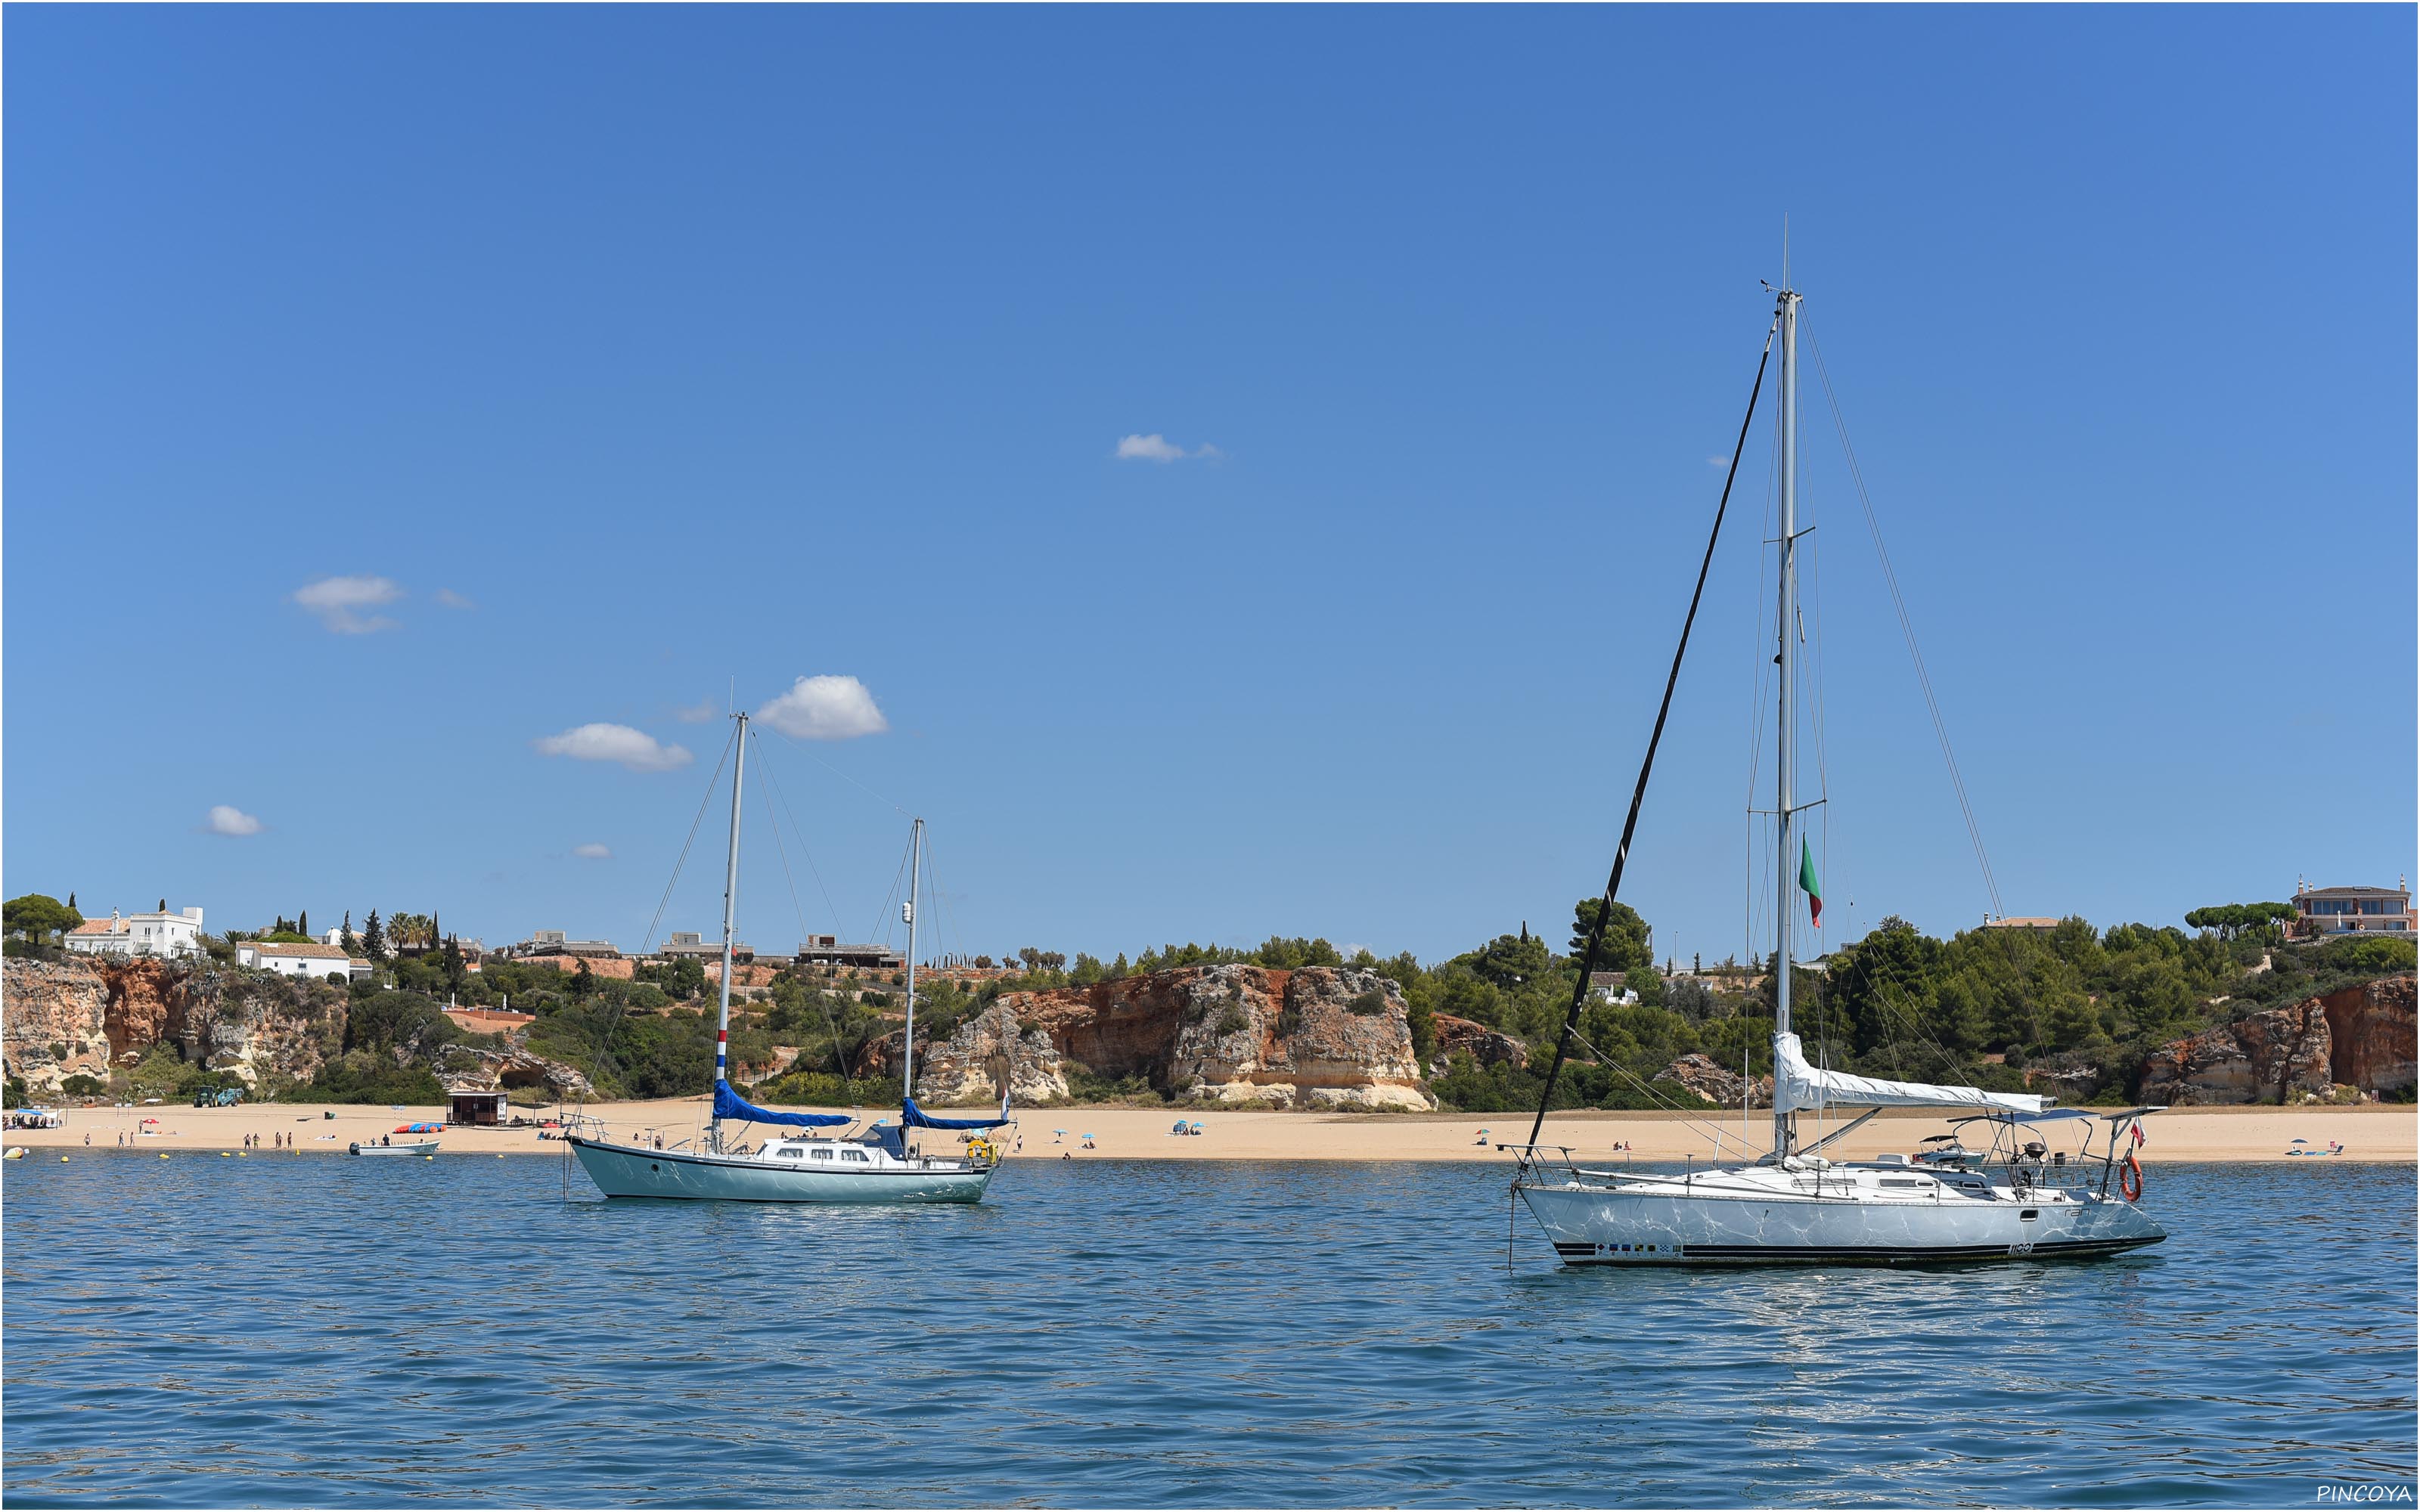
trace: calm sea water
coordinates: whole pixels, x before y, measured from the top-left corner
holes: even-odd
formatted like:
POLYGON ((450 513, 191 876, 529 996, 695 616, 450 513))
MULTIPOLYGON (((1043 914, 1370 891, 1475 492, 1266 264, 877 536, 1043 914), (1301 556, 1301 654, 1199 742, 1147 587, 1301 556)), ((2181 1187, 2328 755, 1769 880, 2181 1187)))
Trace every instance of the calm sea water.
POLYGON ((605 1202, 551 1158, 444 1156, 433 1162, 84 1152, 5 1167, 4 1491, 12 1506, 116 1501, 154 1504, 1186 1504, 1928 1503, 2308 1505, 2319 1483, 2414 1482, 2414 1172, 2393 1166, 2154 1167, 2149 1200, 2175 1236, 2153 1252, 2108 1260, 1914 1273, 1565 1273, 1523 1231, 1507 1272, 1505 1171, 1492 1167, 1163 1163, 1014 1165, 979 1209, 833 1210, 605 1202))

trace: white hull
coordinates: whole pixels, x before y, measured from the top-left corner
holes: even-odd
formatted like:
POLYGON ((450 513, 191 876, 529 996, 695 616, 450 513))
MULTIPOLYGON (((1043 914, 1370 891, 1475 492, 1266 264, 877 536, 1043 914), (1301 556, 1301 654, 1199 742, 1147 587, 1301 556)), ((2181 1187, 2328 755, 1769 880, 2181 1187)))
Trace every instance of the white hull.
POLYGON ((1853 1176, 1832 1175, 1822 1182, 1823 1193, 1796 1189, 1807 1181, 1763 1168, 1683 1178, 1601 1181, 1582 1179, 1520 1187, 1521 1195, 1567 1265, 1924 1264, 2107 1255, 2159 1242, 2166 1231, 2128 1202, 2087 1193, 2000 1187, 1929 1191, 1920 1196, 1886 1194, 1853 1176))
POLYGON ((431 1139, 400 1144, 384 1145, 365 1143, 354 1143, 348 1148, 350 1154, 361 1156, 418 1156, 433 1154, 440 1149, 438 1140, 431 1139))
POLYGON ((752 1156, 659 1150, 615 1145, 574 1134, 566 1136, 588 1176, 606 1196, 826 1204, 971 1203, 981 1200, 995 1167, 959 1160, 910 1158, 901 1163, 819 1169, 775 1164, 752 1156))

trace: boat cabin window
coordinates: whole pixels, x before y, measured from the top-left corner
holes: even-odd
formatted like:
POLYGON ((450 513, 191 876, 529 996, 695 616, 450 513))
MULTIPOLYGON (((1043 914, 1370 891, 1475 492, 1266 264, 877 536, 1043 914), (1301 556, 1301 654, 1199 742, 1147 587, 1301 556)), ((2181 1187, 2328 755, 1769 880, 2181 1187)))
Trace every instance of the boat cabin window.
POLYGON ((796 1148, 783 1148, 777 1151, 778 1157, 796 1160, 803 1158, 803 1152, 796 1148))
POLYGON ((1884 1187, 1901 1188, 1921 1188, 1932 1184, 1919 1179, 1885 1177, 1880 1179, 1879 1184, 1884 1187))
POLYGON ((813 1151, 813 1158, 819 1160, 830 1160, 834 1158, 833 1151, 828 1149, 817 1149, 813 1151))
POLYGON ((853 1162, 863 1163, 868 1162, 868 1157, 862 1150, 851 1149, 844 1151, 844 1158, 853 1162))

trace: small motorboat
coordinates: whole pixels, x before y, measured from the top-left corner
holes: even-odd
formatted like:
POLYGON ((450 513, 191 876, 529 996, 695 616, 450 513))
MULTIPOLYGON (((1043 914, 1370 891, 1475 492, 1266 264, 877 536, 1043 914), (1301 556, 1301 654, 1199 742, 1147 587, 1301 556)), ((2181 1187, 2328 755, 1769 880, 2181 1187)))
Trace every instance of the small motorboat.
POLYGON ((432 1155, 437 1151, 440 1142, 434 1138, 429 1139, 374 1143, 365 1141, 353 1142, 349 1147, 349 1153, 359 1156, 414 1156, 432 1155))
POLYGON ((1924 1147, 1913 1156, 1916 1164, 1939 1169, 1971 1172, 1981 1169, 1982 1155, 1965 1149, 1956 1134, 1929 1136, 1920 1142, 1924 1147))

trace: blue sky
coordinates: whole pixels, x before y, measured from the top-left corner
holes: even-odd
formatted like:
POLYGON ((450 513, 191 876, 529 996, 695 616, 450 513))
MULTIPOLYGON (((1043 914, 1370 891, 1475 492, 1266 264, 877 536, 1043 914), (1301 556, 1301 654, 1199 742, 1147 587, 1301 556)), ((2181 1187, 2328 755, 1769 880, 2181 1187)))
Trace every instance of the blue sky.
MULTIPOLYGON (((933 825, 942 949, 1094 950, 1299 933, 1436 958, 1526 921, 1559 933, 1605 872, 1769 312, 1782 228, 1963 768, 2006 911, 2171 921, 2195 905, 2397 876, 2413 838, 2413 15, 2407 8, 862 9, 12 8, 6 23, 6 892, 74 890, 85 911, 202 903, 216 927, 411 908, 496 945, 547 926, 639 943, 714 768, 726 697, 760 708, 808 676, 859 679, 886 728, 845 740, 766 740, 822 883, 792 855, 800 905, 752 810, 740 932, 765 948, 876 926, 914 810, 933 825)), ((1810 381, 1805 442, 1825 742, 1807 762, 1836 933, 1896 912, 1946 931, 1990 907, 1828 418, 1810 381)), ((1769 431, 1760 424, 1624 888, 1671 953, 1748 949, 1746 818, 1769 431)), ((661 927, 714 930, 721 829, 709 820, 661 927)))

